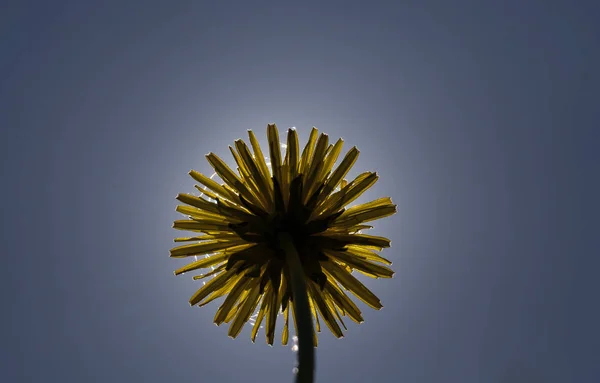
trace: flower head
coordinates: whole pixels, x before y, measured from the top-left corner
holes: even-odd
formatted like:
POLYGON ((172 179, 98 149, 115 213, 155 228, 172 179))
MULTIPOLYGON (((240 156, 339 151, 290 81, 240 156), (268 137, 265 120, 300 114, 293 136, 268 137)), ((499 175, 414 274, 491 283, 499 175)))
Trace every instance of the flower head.
POLYGON ((201 186, 196 186, 202 193, 200 197, 189 194, 178 194, 177 199, 185 205, 178 205, 176 210, 189 218, 175 221, 173 228, 201 233, 194 237, 176 238, 175 242, 193 242, 171 249, 171 257, 205 256, 175 271, 176 275, 197 269, 212 268, 207 274, 193 277, 197 279, 213 276, 190 298, 190 304, 202 306, 218 298, 225 297, 214 318, 215 324, 230 323, 229 336, 236 337, 260 305, 251 336, 253 342, 265 317, 267 343, 273 344, 277 316, 282 311, 285 319, 281 343, 287 344, 289 333, 289 310, 295 318, 289 268, 279 239, 281 233, 287 233, 296 248, 305 277, 310 306, 318 333, 321 319, 337 338, 344 336, 339 325, 346 328, 342 318, 346 316, 357 323, 363 322, 361 311, 345 292, 350 292, 367 305, 377 310, 382 308, 379 298, 351 274, 356 271, 374 278, 391 278, 394 273, 388 266, 392 263, 377 253, 391 244, 387 238, 362 234, 363 230, 371 228, 366 222, 394 214, 397 208, 388 197, 345 208, 378 180, 377 173, 364 172, 348 183, 344 178, 357 159, 359 152, 354 146, 334 169, 335 163, 342 150, 343 139, 329 145, 328 136, 312 129, 308 142, 301 153, 296 130, 288 130, 286 151, 282 159, 278 130, 274 124, 267 127, 270 161, 269 169, 257 140, 251 130, 249 136, 254 155, 241 139, 230 149, 238 168, 238 174, 231 170, 217 155, 210 153, 206 157, 224 184, 219 183, 193 170, 189 173, 201 186))

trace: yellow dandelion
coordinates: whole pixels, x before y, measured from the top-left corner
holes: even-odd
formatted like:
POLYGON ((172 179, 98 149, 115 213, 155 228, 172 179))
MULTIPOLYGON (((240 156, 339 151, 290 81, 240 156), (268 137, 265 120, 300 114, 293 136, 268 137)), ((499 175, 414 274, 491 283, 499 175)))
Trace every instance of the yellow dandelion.
POLYGON ((284 319, 282 344, 288 344, 290 312, 299 337, 301 353, 303 349, 303 332, 310 331, 306 345, 317 345, 316 332, 320 332, 322 322, 338 338, 343 337, 344 316, 357 323, 363 322, 361 311, 346 292, 350 293, 376 311, 382 308, 380 300, 352 274, 356 271, 373 278, 391 278, 394 273, 388 266, 392 263, 377 253, 390 246, 390 239, 362 233, 370 227, 364 223, 394 214, 397 208, 388 197, 346 208, 377 181, 378 174, 366 171, 349 182, 344 179, 360 154, 356 146, 349 150, 337 167, 333 168, 342 150, 343 140, 330 144, 328 136, 313 128, 306 145, 301 153, 296 130, 288 130, 286 151, 282 157, 277 127, 273 124, 267 126, 270 162, 270 169, 252 130, 248 132, 253 154, 244 141, 238 139, 230 149, 237 165, 237 173, 230 169, 221 158, 211 152, 206 157, 223 184, 192 170, 190 176, 201 185, 196 186, 202 195, 180 194, 176 198, 183 203, 176 210, 189 218, 173 222, 175 229, 197 232, 198 236, 175 238, 175 242, 192 242, 171 249, 171 258, 204 256, 175 271, 176 275, 199 269, 212 269, 206 274, 194 277, 198 279, 212 276, 190 299, 190 305, 203 306, 216 299, 225 297, 214 318, 215 324, 229 323, 229 336, 236 338, 259 306, 251 335, 253 343, 264 319, 267 343, 273 345, 277 316, 282 311, 284 319))

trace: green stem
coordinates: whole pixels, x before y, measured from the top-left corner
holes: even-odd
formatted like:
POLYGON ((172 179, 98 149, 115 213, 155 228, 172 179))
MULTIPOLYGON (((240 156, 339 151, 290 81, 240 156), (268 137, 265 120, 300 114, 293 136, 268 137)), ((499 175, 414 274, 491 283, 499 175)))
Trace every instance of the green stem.
POLYGON ((288 233, 281 233, 279 236, 280 245, 284 251, 286 262, 288 266, 291 282, 294 310, 297 322, 298 352, 298 371, 296 379, 296 383, 312 383, 314 378, 315 362, 314 358, 313 327, 313 323, 312 314, 310 309, 304 272, 300 259, 292 238, 288 233))

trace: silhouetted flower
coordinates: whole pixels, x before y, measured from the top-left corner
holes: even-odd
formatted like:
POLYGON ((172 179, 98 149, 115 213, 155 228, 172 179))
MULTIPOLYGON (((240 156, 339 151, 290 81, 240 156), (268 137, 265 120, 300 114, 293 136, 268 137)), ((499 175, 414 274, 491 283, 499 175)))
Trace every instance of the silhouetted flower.
POLYGON ((241 139, 230 150, 237 164, 239 174, 234 173, 216 154, 210 153, 205 157, 225 184, 220 184, 192 169, 190 176, 203 186, 196 185, 202 195, 180 194, 176 198, 184 204, 177 207, 178 212, 187 215, 188 219, 175 221, 173 228, 197 232, 202 235, 185 238, 175 238, 175 242, 194 242, 171 249, 171 257, 205 256, 175 271, 175 275, 198 269, 213 268, 209 273, 194 277, 198 279, 213 276, 190 298, 190 304, 202 306, 220 297, 226 297, 214 316, 215 324, 230 323, 229 336, 236 338, 260 303, 260 307, 251 335, 253 342, 265 316, 267 343, 273 344, 277 315, 282 310, 285 320, 281 343, 287 344, 290 306, 295 317, 288 265, 278 240, 280 232, 289 233, 297 250, 304 272, 309 300, 318 333, 320 329, 319 316, 336 337, 343 337, 340 325, 345 328, 342 317, 346 316, 358 323, 363 321, 361 311, 345 292, 349 291, 375 310, 382 307, 379 299, 351 274, 357 271, 374 278, 390 278, 395 273, 386 266, 392 263, 377 253, 391 244, 387 238, 362 234, 363 230, 371 228, 363 223, 394 214, 397 208, 388 197, 344 209, 378 180, 377 173, 364 172, 348 183, 344 178, 357 159, 359 152, 354 146, 334 170, 334 165, 342 149, 343 139, 329 145, 327 134, 320 134, 313 128, 306 146, 300 154, 297 132, 291 128, 288 132, 286 153, 282 159, 277 128, 274 124, 267 127, 271 167, 270 170, 255 136, 250 130, 249 136, 254 155, 241 139))

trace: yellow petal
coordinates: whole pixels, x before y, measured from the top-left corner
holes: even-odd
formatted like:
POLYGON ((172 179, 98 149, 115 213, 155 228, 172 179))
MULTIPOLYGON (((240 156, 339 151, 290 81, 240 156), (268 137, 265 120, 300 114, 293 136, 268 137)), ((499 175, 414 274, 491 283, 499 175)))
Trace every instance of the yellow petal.
POLYGON ((253 282, 253 278, 241 278, 233 287, 227 296, 225 300, 222 305, 218 309, 214 318, 214 323, 218 325, 222 324, 226 319, 231 310, 234 309, 235 305, 240 297, 240 296, 249 283, 253 282))
POLYGON ((176 211, 180 213, 188 216, 195 220, 200 221, 206 221, 216 223, 229 223, 231 220, 227 218, 222 215, 209 212, 191 206, 181 205, 176 206, 176 211))
POLYGON ((364 225, 360 224, 362 225, 357 225, 349 227, 348 230, 349 233, 358 233, 363 230, 373 229, 372 228, 374 227, 369 225, 364 225))
POLYGON ((279 308, 277 307, 278 295, 275 291, 274 293, 270 294, 269 299, 268 305, 266 308, 265 317, 266 315, 266 335, 268 345, 273 345, 274 339, 275 329, 277 316, 279 312, 279 308))
POLYGON ((289 303, 284 310, 284 326, 282 332, 282 345, 285 345, 284 346, 288 344, 289 334, 289 303))
POLYGON ((340 225, 336 226, 333 226, 329 227, 326 231, 328 233, 333 233, 356 234, 361 234, 360 232, 364 230, 372 229, 373 227, 374 226, 366 225, 353 225, 351 226, 340 225))
POLYGON ((392 206, 394 205, 390 197, 383 197, 372 201, 347 208, 343 215, 343 216, 350 215, 364 211, 367 211, 374 208, 385 206, 392 206))
POLYGON ((238 165, 238 170, 242 177, 242 182, 247 188, 247 189, 252 196, 254 201, 257 206, 264 210, 267 210, 267 202, 263 194, 257 184, 252 175, 252 171, 249 166, 236 151, 233 147, 229 146, 230 151, 235 161, 238 165))
POLYGON ((321 263, 328 277, 333 277, 346 289, 350 291, 358 298, 366 304, 375 309, 378 310, 383 307, 379 299, 374 294, 352 275, 346 271, 340 266, 330 261, 322 261, 321 263))
POLYGON ((342 150, 343 144, 344 141, 340 138, 333 146, 328 152, 326 157, 324 160, 324 164, 320 174, 316 181, 318 183, 322 182, 324 176, 332 170, 334 164, 342 150))
POLYGON ((352 202, 372 186, 378 179, 377 173, 370 173, 368 176, 361 180, 348 186, 346 190, 342 193, 341 198, 329 208, 325 212, 324 214, 330 214, 338 211, 348 204, 352 202))
POLYGON ((250 175, 255 183, 258 192, 265 202, 265 208, 267 211, 271 211, 273 203, 271 190, 269 187, 270 179, 265 177, 254 159, 247 145, 241 140, 236 140, 235 144, 241 159, 249 170, 250 175))
MULTIPOLYGON (((191 170, 189 173, 192 178, 209 189, 222 199, 228 199, 234 203, 239 204, 239 199, 238 195, 229 191, 219 184, 213 180, 194 170, 191 170)), ((217 199, 212 197, 210 198, 217 199)))
POLYGON ((254 158, 261 173, 263 178, 267 181, 267 185, 269 188, 269 194, 272 194, 273 190, 272 181, 270 183, 271 175, 265 161, 265 159, 261 149, 259 143, 254 134, 250 129, 248 132, 250 141, 254 152, 254 158))
POLYGON ((386 205, 382 206, 379 206, 357 210, 352 211, 348 213, 348 209, 339 217, 335 221, 333 225, 338 226, 350 227, 357 225, 361 223, 370 221, 386 217, 392 215, 396 212, 396 205, 386 205))
POLYGON ((176 199, 184 203, 195 207, 213 214, 221 216, 222 215, 218 209, 217 204, 207 201, 204 199, 188 194, 181 193, 177 195, 176 199))
POLYGON ((224 263, 207 273, 193 276, 193 279, 196 280, 203 279, 212 276, 221 272, 224 270, 225 270, 226 263, 224 263))
POLYGON ((305 202, 309 199, 308 198, 315 189, 315 184, 317 183, 317 179, 320 172, 323 167, 323 162, 327 147, 328 147, 328 135, 323 133, 319 137, 317 141, 315 150, 310 161, 310 165, 305 175, 305 181, 306 179, 305 187, 303 190, 303 198, 305 202))
POLYGON ((193 231, 198 232, 213 231, 217 232, 222 231, 228 231, 230 227, 226 224, 212 224, 191 220, 178 220, 173 223, 173 228, 180 230, 193 231))
POLYGON ((308 170, 311 163, 314 147, 318 134, 318 130, 314 127, 313 127, 309 136, 307 143, 304 148, 300 159, 299 170, 299 174, 307 175, 308 170))
POLYGON ((209 202, 217 201, 215 200, 218 198, 220 197, 216 194, 212 192, 207 188, 202 187, 198 185, 194 185, 195 188, 201 193, 200 196, 201 197, 209 197, 207 198, 214 200, 209 202))
POLYGON ((245 298, 245 294, 246 290, 244 290, 240 296, 237 303, 234 306, 229 312, 223 321, 224 322, 222 322, 216 325, 219 325, 223 323, 230 323, 237 314, 241 306, 243 301, 245 298))
MULTIPOLYGON (((208 234, 200 236, 188 237, 182 237, 174 238, 174 242, 181 242, 200 241, 211 240, 209 239, 216 240, 224 240, 235 239, 240 238, 236 233, 223 231, 224 232, 212 232, 215 234, 208 234)), ((208 232, 203 232, 206 233, 208 232)))
POLYGON ((347 153, 340 164, 332 174, 327 181, 325 187, 323 191, 324 195, 329 195, 335 189, 355 163, 358 157, 360 152, 356 147, 352 147, 347 153))
POLYGON ((384 278, 390 278, 394 275, 394 271, 382 265, 374 264, 359 256, 340 251, 334 251, 326 250, 324 253, 331 258, 338 260, 351 267, 367 275, 375 278, 379 277, 384 278))
POLYGON ((221 214, 228 217, 229 221, 236 222, 247 222, 253 219, 255 214, 256 213, 250 214, 248 209, 244 206, 238 206, 231 203, 225 200, 218 200, 217 202, 218 210, 221 214))
POLYGON ((340 323, 345 330, 347 330, 347 328, 343 320, 340 315, 339 310, 341 310, 336 304, 334 300, 331 297, 326 291, 322 290, 321 293, 324 301, 330 311, 334 316, 336 320, 340 323))
POLYGON ((289 288, 285 274, 282 269, 279 285, 279 288, 277 300, 277 310, 280 311, 283 303, 284 298, 286 295, 288 288, 289 288))
POLYGON ((390 247, 391 241, 385 237, 379 236, 375 236, 364 234, 340 234, 336 233, 328 234, 326 232, 324 236, 340 241, 344 242, 348 245, 363 245, 372 246, 380 250, 383 248, 386 248, 390 247))
POLYGON ((316 305, 313 298, 312 298, 310 294, 309 295, 309 304, 312 315, 314 317, 315 329, 316 332, 321 332, 320 322, 318 316, 316 308, 316 305))
POLYGON ((269 146, 270 159, 273 177, 275 177, 279 182, 281 179, 281 175, 280 171, 281 163, 281 152, 280 145, 279 136, 277 128, 275 124, 268 124, 267 129, 267 135, 269 146))
POLYGON ((223 253, 218 253, 208 257, 204 257, 198 260, 178 269, 174 272, 176 276, 177 275, 194 270, 202 268, 205 268, 216 265, 225 261, 228 257, 228 255, 223 253))
MULTIPOLYGON (((374 173, 370 172, 363 172, 356 177, 353 181, 343 187, 338 191, 334 193, 317 205, 311 215, 311 220, 321 216, 328 216, 338 211, 350 202, 345 202, 341 199, 346 198, 348 193, 351 193, 352 189, 361 183, 365 181, 368 177, 372 177, 374 173)), ((322 199, 326 191, 323 191, 320 196, 322 199)))
POLYGON ((232 239, 223 241, 211 240, 206 241, 195 244, 190 244, 177 247, 170 250, 171 257, 186 257, 196 255, 204 255, 204 254, 233 247, 239 245, 245 244, 245 241, 241 239, 232 239))
POLYGON ((360 256, 370 261, 380 262, 388 265, 392 265, 392 261, 380 256, 373 251, 369 249, 359 245, 348 245, 346 251, 351 254, 356 254, 354 255, 360 256))
POLYGON ((253 282, 254 284, 245 300, 242 301, 243 303, 239 310, 235 319, 231 325, 229 329, 228 335, 234 338, 238 336, 242 329, 244 325, 248 320, 256 308, 258 304, 260 296, 260 278, 254 278, 253 282))
POLYGON ((238 167, 238 173, 243 176, 245 174, 249 175, 249 170, 246 166, 242 161, 241 158, 236 151, 230 144, 228 147, 238 167))
POLYGON ((235 190, 237 184, 242 182, 238 175, 235 174, 229 167, 220 157, 213 153, 209 153, 206 157, 208 161, 215 171, 223 181, 235 190))
POLYGON ((297 132, 293 129, 289 129, 287 139, 287 149, 286 156, 288 159, 289 172, 290 176, 290 181, 296 178, 298 174, 299 156, 299 145, 297 132))
POLYGON ((249 201, 258 205, 260 205, 254 196, 243 182, 227 165, 220 157, 213 153, 209 153, 206 157, 208 161, 222 180, 229 185, 231 189, 237 191, 239 195, 243 196, 245 198, 249 201))
POLYGON ((338 324, 333 315, 327 306, 320 291, 318 286, 312 281, 308 281, 307 285, 308 285, 310 293, 314 300, 316 306, 319 312, 327 326, 333 334, 335 336, 338 338, 342 338, 343 334, 338 324))
POLYGON ((333 299, 337 306, 341 308, 345 314, 357 323, 362 323, 364 320, 360 310, 350 298, 338 287, 336 282, 330 279, 328 279, 327 283, 324 287, 324 291, 328 294, 331 299, 333 299))
POLYGON ((283 164, 280 168, 280 186, 283 199, 286 209, 289 203, 290 191, 290 180, 289 167, 287 164, 283 164))
POLYGON ((236 274, 230 278, 219 288, 214 291, 200 303, 197 305, 200 307, 204 306, 217 299, 228 294, 236 283, 238 283, 240 279, 245 276, 242 274, 236 274))
POLYGON ((190 298, 189 302, 192 307, 197 304, 210 294, 221 287, 230 277, 237 273, 237 268, 231 268, 231 269, 221 273, 212 278, 190 298))
POLYGON ((265 315, 266 309, 270 300, 270 294, 272 294, 272 289, 269 281, 265 287, 261 304, 255 323, 252 330, 251 337, 252 342, 255 342, 256 335, 257 335, 261 325, 263 319, 265 315))

